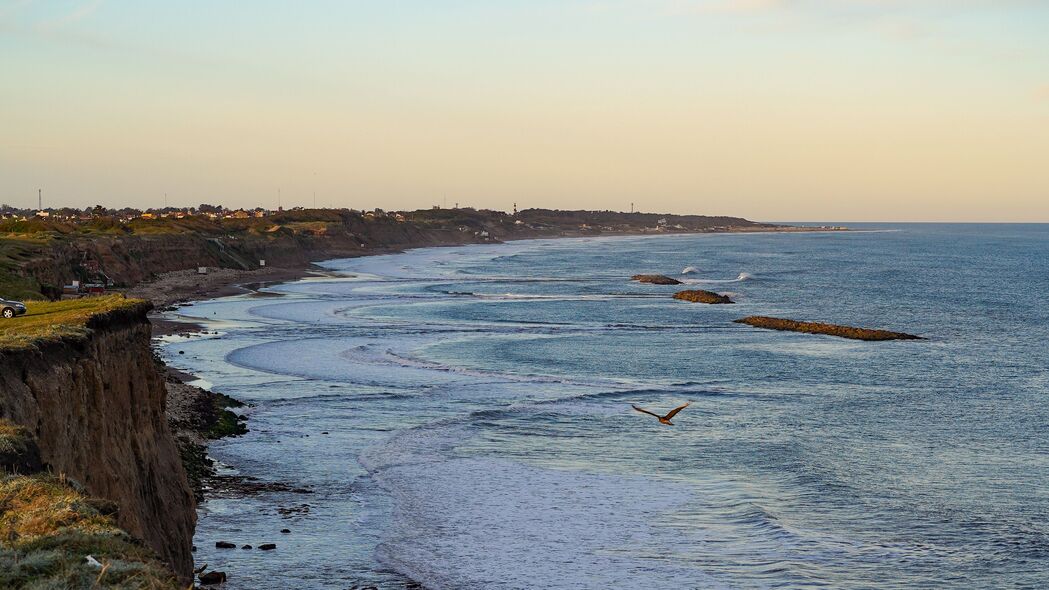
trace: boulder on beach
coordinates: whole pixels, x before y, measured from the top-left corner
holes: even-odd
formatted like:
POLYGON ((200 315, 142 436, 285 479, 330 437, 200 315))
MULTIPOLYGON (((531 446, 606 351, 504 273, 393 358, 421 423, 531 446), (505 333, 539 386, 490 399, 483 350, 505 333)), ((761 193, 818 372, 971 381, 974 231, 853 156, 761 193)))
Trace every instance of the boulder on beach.
POLYGON ((675 293, 674 298, 680 300, 696 303, 715 304, 735 304, 728 296, 705 290, 686 290, 675 293))
POLYGON ((678 285, 682 284, 681 281, 663 275, 643 274, 640 274, 631 276, 631 280, 637 281, 641 283, 664 285, 678 285))
POLYGON ((198 578, 201 585, 217 585, 226 582, 227 578, 225 572, 219 571, 211 571, 211 572, 199 574, 198 578))
POLYGON ((822 334, 851 339, 870 341, 901 340, 920 340, 922 337, 905 333, 882 330, 861 328, 817 322, 807 322, 761 316, 750 316, 734 321, 737 323, 741 323, 760 328, 785 331, 790 331, 813 334, 822 334))

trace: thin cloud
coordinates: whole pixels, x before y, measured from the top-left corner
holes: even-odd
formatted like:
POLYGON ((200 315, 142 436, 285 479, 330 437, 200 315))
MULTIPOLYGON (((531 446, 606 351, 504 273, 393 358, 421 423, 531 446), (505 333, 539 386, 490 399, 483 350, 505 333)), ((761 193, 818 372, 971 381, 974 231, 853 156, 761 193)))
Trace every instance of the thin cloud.
POLYGON ((772 12, 785 8, 787 4, 786 0, 672 0, 665 3, 665 11, 672 14, 700 13, 723 14, 752 14, 772 12))
POLYGON ((55 31, 72 25, 93 15, 103 4, 105 0, 92 0, 81 4, 66 13, 55 18, 39 22, 35 27, 39 30, 45 32, 55 31))

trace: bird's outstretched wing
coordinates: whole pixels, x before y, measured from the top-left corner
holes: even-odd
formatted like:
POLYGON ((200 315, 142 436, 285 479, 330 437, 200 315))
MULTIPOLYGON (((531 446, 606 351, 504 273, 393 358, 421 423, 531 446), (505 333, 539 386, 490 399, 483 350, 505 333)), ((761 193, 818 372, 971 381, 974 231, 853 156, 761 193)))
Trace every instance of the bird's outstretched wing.
POLYGON ((670 420, 678 413, 689 405, 690 405, 690 402, 686 402, 685 404, 674 409, 669 412, 663 419, 670 420))
POLYGON ((647 410, 641 408, 635 405, 631 404, 632 408, 637 411, 646 414, 650 415, 657 418, 660 418, 660 416, 654 413, 647 410))

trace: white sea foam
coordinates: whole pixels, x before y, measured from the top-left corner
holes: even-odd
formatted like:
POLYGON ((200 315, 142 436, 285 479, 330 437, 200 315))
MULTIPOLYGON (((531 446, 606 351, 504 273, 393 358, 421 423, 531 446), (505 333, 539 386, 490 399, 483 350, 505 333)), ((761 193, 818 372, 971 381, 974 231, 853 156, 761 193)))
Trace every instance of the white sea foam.
POLYGON ((740 272, 736 278, 732 279, 712 279, 708 278, 698 279, 682 279, 682 282, 687 284, 722 283, 736 283, 751 280, 755 277, 751 273, 745 272, 740 272))
MULTIPOLYGON (((372 472, 374 477, 395 499, 394 520, 377 551, 378 560, 430 588, 485 589, 518 588, 657 588, 722 587, 716 579, 697 568, 679 565, 666 557, 687 549, 679 542, 680 532, 653 525, 690 499, 688 487, 645 479, 544 469, 499 459, 471 458, 432 460, 424 455, 412 455, 402 450, 395 456, 412 458, 372 472)), ((418 448, 433 448, 415 442, 418 448)))

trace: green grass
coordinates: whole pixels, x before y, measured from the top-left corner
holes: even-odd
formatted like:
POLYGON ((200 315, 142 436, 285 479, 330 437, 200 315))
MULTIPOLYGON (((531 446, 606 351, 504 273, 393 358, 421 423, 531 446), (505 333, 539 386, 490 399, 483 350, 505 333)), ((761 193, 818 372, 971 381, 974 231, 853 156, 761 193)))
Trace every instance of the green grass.
POLYGON ((0 348, 14 349, 31 347, 43 342, 86 336, 89 331, 87 324, 92 316, 122 309, 128 309, 145 304, 142 300, 126 299, 119 295, 112 295, 101 297, 89 297, 55 302, 39 301, 26 301, 27 314, 10 319, 0 319, 0 348))
POLYGON ((96 508, 98 503, 76 491, 59 478, 41 475, 37 476, 9 476, 0 478, 0 588, 27 590, 94 588, 153 590, 181 588, 175 578, 148 548, 117 527, 111 516, 105 515, 96 508), (85 558, 89 555, 102 564, 102 568, 90 566, 85 558))

